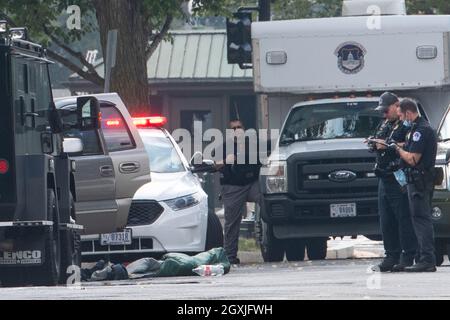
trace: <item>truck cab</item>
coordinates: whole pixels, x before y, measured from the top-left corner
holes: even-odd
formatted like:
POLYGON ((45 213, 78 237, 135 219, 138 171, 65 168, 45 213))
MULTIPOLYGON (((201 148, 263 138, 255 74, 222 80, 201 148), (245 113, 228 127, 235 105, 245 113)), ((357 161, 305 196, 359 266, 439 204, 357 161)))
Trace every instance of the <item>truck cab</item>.
POLYGON ((421 112, 438 132, 442 140, 436 166, 445 172, 444 184, 436 187, 433 202, 433 218, 435 222, 438 262, 442 262, 450 236, 450 207, 447 199, 450 194, 447 171, 449 157, 447 153, 449 130, 448 110, 450 103, 450 16, 407 16, 403 5, 386 7, 380 2, 381 16, 367 17, 368 6, 377 2, 344 1, 344 17, 265 22, 253 23, 252 30, 255 89, 261 96, 261 109, 267 121, 262 126, 271 129, 281 129, 279 141, 261 177, 261 186, 264 200, 257 218, 257 229, 264 259, 268 261, 280 261, 286 256, 288 260, 304 260, 306 250, 310 259, 325 259, 328 237, 365 235, 373 239, 381 239, 378 222, 377 191, 378 181, 374 173, 375 156, 364 143, 364 139, 372 135, 382 117, 374 111, 382 92, 393 91, 400 97, 414 98, 421 107, 421 112), (368 25, 375 18, 380 28, 368 25))

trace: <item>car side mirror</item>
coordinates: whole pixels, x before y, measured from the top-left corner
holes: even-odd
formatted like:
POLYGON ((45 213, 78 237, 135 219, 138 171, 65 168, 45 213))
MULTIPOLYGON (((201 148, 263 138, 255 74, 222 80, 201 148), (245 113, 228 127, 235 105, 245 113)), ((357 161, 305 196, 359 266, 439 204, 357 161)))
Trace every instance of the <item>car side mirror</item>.
POLYGON ((191 171, 194 173, 213 173, 217 171, 216 169, 215 162, 212 160, 210 160, 204 159, 201 164, 197 164, 191 165, 191 171))
POLYGON ((63 143, 63 149, 65 153, 71 154, 80 153, 82 152, 84 147, 82 142, 81 139, 77 138, 64 138, 63 143))
POLYGON ((446 163, 448 164, 450 161, 450 148, 448 151, 447 149, 446 156, 446 163))
POLYGON ((203 154, 201 152, 197 151, 198 152, 195 152, 190 161, 190 165, 193 166, 199 165, 202 164, 203 160, 203 154))
POLYGON ((77 120, 80 131, 86 131, 100 129, 101 127, 100 120, 101 122, 100 108, 98 100, 94 97, 79 97, 77 100, 77 120))

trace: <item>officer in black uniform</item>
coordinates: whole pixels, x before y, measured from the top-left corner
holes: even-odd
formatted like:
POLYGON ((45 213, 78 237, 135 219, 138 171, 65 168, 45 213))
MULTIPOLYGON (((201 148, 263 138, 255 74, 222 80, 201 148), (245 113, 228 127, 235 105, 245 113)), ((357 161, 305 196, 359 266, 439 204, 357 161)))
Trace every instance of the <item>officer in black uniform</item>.
MULTIPOLYGON (((381 228, 386 256, 381 263, 373 268, 374 271, 386 272, 395 271, 403 271, 405 267, 413 265, 415 256, 417 251, 417 242, 409 210, 407 193, 400 185, 393 174, 400 169, 400 158, 395 150, 389 149, 385 145, 372 143, 371 146, 377 153, 377 160, 375 172, 379 179, 378 202, 381 228)), ((381 96, 379 106, 375 109, 382 112, 385 119, 380 125, 375 136, 375 140, 389 144, 394 142, 400 144, 404 143, 409 130, 399 118, 398 108, 400 103, 398 98, 394 93, 386 92, 381 96)))
POLYGON ((400 111, 407 122, 411 123, 411 129, 407 136, 406 143, 404 149, 397 145, 392 145, 401 157, 408 183, 407 187, 409 203, 413 224, 417 238, 420 258, 418 262, 413 266, 404 269, 408 272, 436 272, 436 261, 434 243, 434 232, 433 228, 431 203, 434 186, 434 171, 437 148, 437 134, 431 127, 428 121, 420 116, 416 102, 410 99, 404 99, 400 104, 400 111))

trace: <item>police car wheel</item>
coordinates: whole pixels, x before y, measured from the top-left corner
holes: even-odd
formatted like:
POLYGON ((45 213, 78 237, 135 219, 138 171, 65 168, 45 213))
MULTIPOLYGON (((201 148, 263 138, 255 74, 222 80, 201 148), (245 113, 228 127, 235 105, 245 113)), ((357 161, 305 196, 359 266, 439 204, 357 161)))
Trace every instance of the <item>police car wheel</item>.
POLYGON ((285 243, 286 256, 287 260, 291 262, 298 261, 304 261, 305 257, 305 255, 306 243, 304 239, 288 239, 284 241, 285 243))
POLYGON ((224 243, 224 238, 222 225, 219 218, 214 212, 210 211, 208 214, 208 219, 207 230, 206 243, 205 247, 206 251, 208 251, 215 248, 219 248, 223 247, 224 243))
POLYGON ((261 220, 261 227, 262 237, 260 246, 263 259, 266 262, 282 262, 284 258, 285 250, 284 245, 282 240, 278 239, 274 236, 273 231, 272 225, 268 224, 261 220))
POLYGON ((57 285, 60 279, 61 255, 59 228, 59 220, 58 211, 56 205, 56 196, 54 190, 50 189, 47 192, 47 212, 49 219, 53 219, 53 230, 46 235, 45 244, 45 260, 43 265, 36 270, 31 281, 33 285, 53 286, 57 285))
POLYGON ((328 238, 311 238, 306 241, 307 252, 309 260, 322 260, 326 259, 327 253, 327 244, 328 238))

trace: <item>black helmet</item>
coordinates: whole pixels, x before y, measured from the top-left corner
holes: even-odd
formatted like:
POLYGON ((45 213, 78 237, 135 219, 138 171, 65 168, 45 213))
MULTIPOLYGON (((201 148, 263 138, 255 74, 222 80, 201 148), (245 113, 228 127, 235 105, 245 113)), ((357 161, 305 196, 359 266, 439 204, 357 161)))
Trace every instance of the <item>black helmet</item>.
POLYGON ((390 92, 386 92, 380 96, 379 106, 374 110, 384 112, 392 105, 398 102, 399 102, 399 98, 394 94, 390 92))

